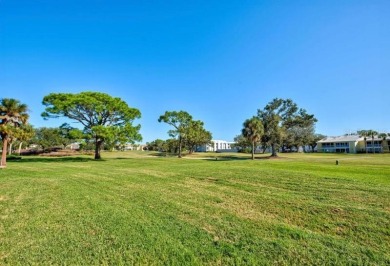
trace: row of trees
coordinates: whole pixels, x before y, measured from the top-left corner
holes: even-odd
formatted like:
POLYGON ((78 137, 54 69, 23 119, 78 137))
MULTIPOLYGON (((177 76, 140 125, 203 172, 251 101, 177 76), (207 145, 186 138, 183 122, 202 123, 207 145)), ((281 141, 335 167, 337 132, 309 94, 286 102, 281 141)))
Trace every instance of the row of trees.
POLYGON ((314 132, 317 120, 313 114, 308 114, 306 110, 298 107, 291 99, 285 99, 275 98, 262 109, 258 109, 257 115, 244 121, 241 135, 236 136, 235 140, 237 148, 244 149, 251 146, 252 156, 254 160, 254 154, 257 146, 261 146, 264 152, 269 146, 271 149, 271 156, 276 157, 279 147, 284 151, 293 147, 297 147, 309 145, 313 147, 318 140, 325 137, 314 132))
MULTIPOLYGON (((11 150, 14 144, 19 145, 19 151, 23 143, 30 139, 43 148, 60 145, 64 146, 77 140, 88 145, 94 145, 95 159, 101 159, 100 152, 104 143, 107 147, 116 147, 142 140, 140 133, 140 125, 133 126, 134 119, 140 118, 141 114, 138 109, 129 107, 123 100, 104 93, 94 92, 82 92, 77 94, 65 93, 52 93, 44 97, 42 102, 46 109, 41 116, 45 119, 63 117, 76 121, 83 126, 82 130, 72 127, 67 123, 58 128, 42 128, 34 129, 28 123, 28 106, 14 99, 1 99, 0 106, 0 134, 3 145, 0 167, 6 167, 7 148, 11 150)), ((236 147, 243 149, 251 149, 253 160, 256 147, 261 146, 263 151, 270 147, 273 156, 277 156, 277 150, 287 151, 293 148, 310 146, 314 148, 318 140, 323 139, 323 135, 315 134, 315 124, 317 120, 314 115, 299 107, 290 99, 275 98, 262 109, 258 109, 257 114, 251 118, 244 121, 241 134, 235 137, 236 147)), ((180 159, 183 148, 192 153, 198 146, 211 144, 212 134, 204 128, 204 122, 195 119, 186 111, 167 111, 157 119, 173 127, 167 132, 172 139, 164 140, 158 139, 148 144, 148 149, 155 150, 177 152, 180 159)), ((377 136, 378 132, 371 130, 361 130, 358 134, 366 138, 377 136)))
POLYGON ((168 140, 164 142, 160 142, 160 149, 166 151, 176 144, 178 151, 178 157, 181 158, 183 146, 187 148, 190 153, 191 153, 195 150, 197 146, 211 144, 212 134, 204 128, 204 123, 199 120, 193 120, 193 118, 188 112, 182 111, 167 111, 159 117, 158 121, 166 123, 174 128, 168 131, 169 136, 175 139, 168 140))
POLYGON ((390 134, 390 133, 380 133, 377 131, 370 129, 368 130, 360 130, 356 132, 356 134, 362 137, 364 137, 365 152, 368 153, 367 143, 367 139, 370 139, 371 137, 372 145, 372 152, 375 153, 374 143, 375 137, 381 138, 382 142, 383 149, 388 149, 388 146, 386 142, 388 136, 389 138, 390 134))

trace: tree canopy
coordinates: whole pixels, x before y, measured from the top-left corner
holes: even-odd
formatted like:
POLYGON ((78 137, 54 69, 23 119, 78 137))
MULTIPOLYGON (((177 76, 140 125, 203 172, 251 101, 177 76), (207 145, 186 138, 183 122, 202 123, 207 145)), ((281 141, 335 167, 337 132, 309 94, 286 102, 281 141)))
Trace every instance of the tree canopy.
POLYGON ((166 111, 164 114, 159 117, 158 122, 162 122, 167 123, 167 124, 172 126, 174 129, 168 132, 170 136, 175 137, 177 136, 179 141, 179 152, 178 157, 180 158, 182 157, 182 153, 183 139, 188 131, 188 127, 189 128, 192 121, 192 117, 188 112, 184 111, 166 111))
POLYGON ((365 150, 367 154, 368 153, 367 142, 367 137, 371 137, 372 139, 372 143, 371 148, 372 146, 372 152, 375 153, 375 149, 373 145, 374 145, 374 139, 375 135, 378 135, 378 132, 374 130, 370 129, 368 130, 361 130, 357 131, 357 134, 363 137, 364 137, 365 146, 365 150))
MULTIPOLYGON (((290 99, 285 99, 275 98, 262 109, 258 109, 258 118, 262 121, 264 128, 265 135, 264 133, 263 141, 268 143, 271 147, 272 151, 272 156, 277 156, 277 148, 281 146, 289 132, 294 131, 313 128, 317 120, 312 114, 308 114, 305 109, 300 108, 290 99)), ((305 140, 301 142, 309 143, 309 140, 305 140)))
POLYGON ((211 143, 212 136, 211 132, 207 131, 204 127, 204 123, 199 120, 193 120, 192 116, 188 112, 182 111, 167 111, 159 117, 158 122, 164 122, 170 125, 175 129, 167 131, 171 137, 178 137, 178 151, 179 149, 178 157, 181 158, 183 146, 187 147, 188 151, 191 153, 195 150, 196 146, 199 146, 211 143))
POLYGON ((254 160, 254 155, 256 147, 256 144, 260 142, 262 137, 264 133, 264 128, 262 123, 258 117, 252 117, 251 119, 247 119, 243 124, 242 135, 251 143, 252 149, 252 160, 254 160))
POLYGON ((188 127, 185 137, 185 142, 188 149, 191 154, 194 151, 197 146, 206 145, 211 143, 212 136, 211 132, 206 130, 204 127, 204 123, 199 120, 195 120, 197 121, 191 121, 188 127))
POLYGON ((129 107, 127 103, 120 98, 111 96, 107 94, 98 92, 82 92, 77 94, 65 93, 52 93, 44 97, 42 102, 46 107, 42 115, 46 119, 51 118, 66 117, 70 119, 75 120, 84 126, 84 132, 91 135, 94 140, 95 146, 95 159, 101 159, 100 151, 103 143, 107 141, 117 140, 121 142, 128 142, 141 141, 142 138, 139 132, 141 125, 133 126, 134 120, 141 117, 141 113, 138 109, 129 107))

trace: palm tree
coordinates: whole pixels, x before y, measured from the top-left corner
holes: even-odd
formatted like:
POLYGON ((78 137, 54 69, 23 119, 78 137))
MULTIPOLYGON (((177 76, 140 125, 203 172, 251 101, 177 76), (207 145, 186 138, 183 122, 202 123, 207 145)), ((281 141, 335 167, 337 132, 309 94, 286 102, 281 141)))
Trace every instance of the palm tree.
POLYGON ((364 137, 365 152, 368 153, 367 146, 367 142, 368 130, 360 130, 356 132, 360 135, 358 136, 364 137))
POLYGON ((0 135, 3 142, 2 157, 1 155, 0 167, 2 168, 6 167, 6 159, 8 143, 9 140, 15 130, 15 128, 27 123, 28 117, 29 117, 27 113, 28 109, 26 104, 23 104, 19 101, 15 99, 4 98, 0 100, 0 135))
POLYGON ((389 150, 389 148, 387 144, 387 140, 386 142, 388 134, 386 133, 381 133, 377 135, 379 136, 378 137, 382 139, 382 152, 386 152, 384 151, 388 152, 389 150))
POLYGON ((242 134, 252 145, 252 160, 254 160, 254 156, 256 145, 256 143, 260 142, 262 137, 264 133, 264 128, 262 122, 256 117, 252 117, 251 119, 247 119, 243 124, 242 134))
POLYGON ((377 131, 373 130, 367 130, 368 137, 369 136, 371 136, 372 142, 371 141, 372 152, 375 153, 375 149, 374 140, 375 135, 379 134, 378 133, 377 131))

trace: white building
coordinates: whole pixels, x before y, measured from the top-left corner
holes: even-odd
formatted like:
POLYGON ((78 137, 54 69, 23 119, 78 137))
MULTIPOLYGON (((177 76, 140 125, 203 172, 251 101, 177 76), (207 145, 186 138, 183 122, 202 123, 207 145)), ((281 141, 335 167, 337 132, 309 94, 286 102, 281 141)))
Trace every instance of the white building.
POLYGON ((210 146, 209 144, 207 145, 198 146, 196 150, 198 152, 237 152, 237 149, 233 147, 234 142, 230 142, 222 140, 212 140, 212 144, 210 146))

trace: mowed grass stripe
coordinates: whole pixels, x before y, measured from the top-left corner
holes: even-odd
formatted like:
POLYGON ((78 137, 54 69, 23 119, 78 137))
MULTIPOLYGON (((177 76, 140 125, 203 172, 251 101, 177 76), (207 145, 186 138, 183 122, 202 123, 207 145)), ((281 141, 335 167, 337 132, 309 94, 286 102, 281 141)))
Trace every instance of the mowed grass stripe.
POLYGON ((235 264, 297 263, 302 264, 344 263, 361 264, 387 264, 390 260, 389 256, 390 242, 389 183, 390 169, 384 162, 390 158, 385 155, 370 158, 379 169, 368 170, 357 156, 338 166, 333 165, 333 157, 289 155, 289 159, 271 160, 234 160, 221 157, 219 161, 209 160, 180 160, 173 158, 147 158, 128 153, 110 155, 108 160, 97 162, 86 159, 63 160, 57 159, 24 158, 21 162, 9 162, 9 168, 0 172, 1 241, 0 248, 0 262, 7 264, 106 264, 235 264))

